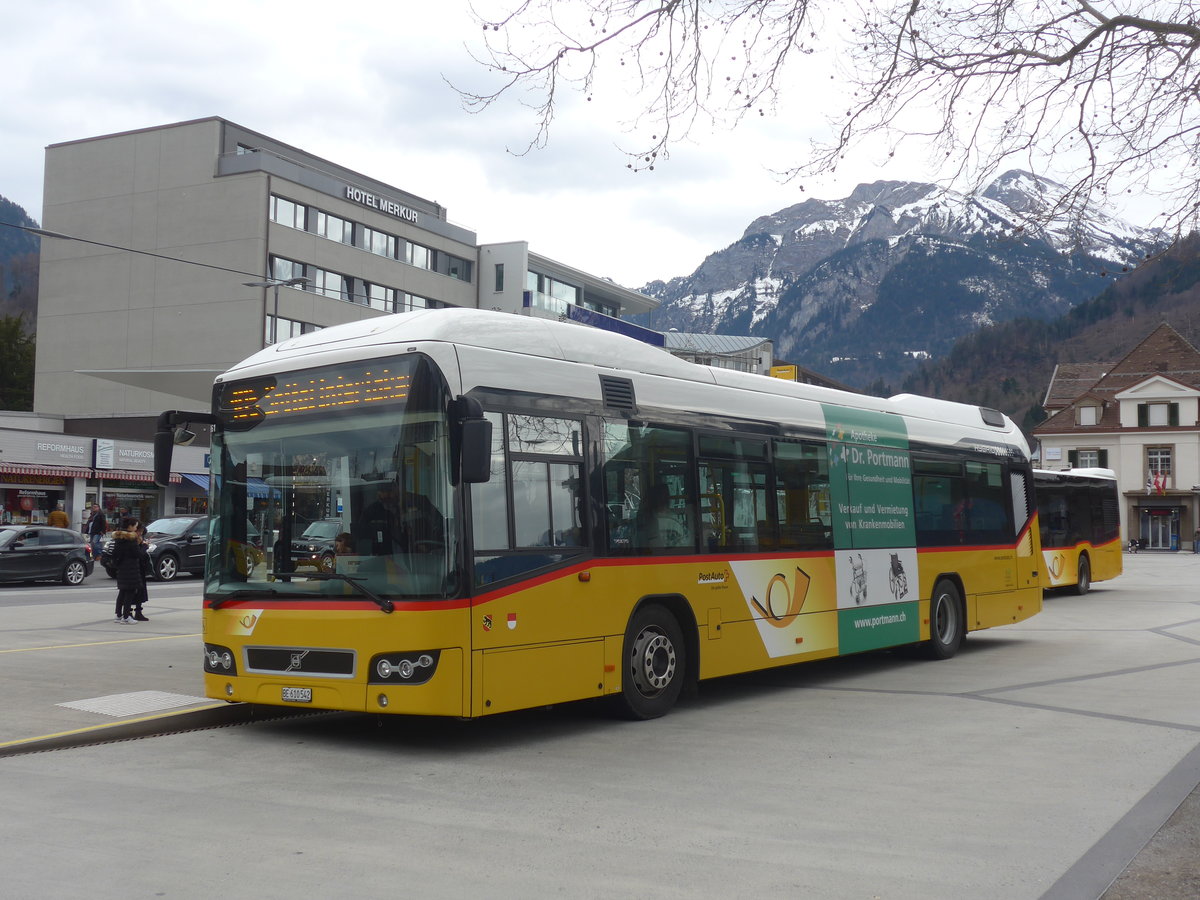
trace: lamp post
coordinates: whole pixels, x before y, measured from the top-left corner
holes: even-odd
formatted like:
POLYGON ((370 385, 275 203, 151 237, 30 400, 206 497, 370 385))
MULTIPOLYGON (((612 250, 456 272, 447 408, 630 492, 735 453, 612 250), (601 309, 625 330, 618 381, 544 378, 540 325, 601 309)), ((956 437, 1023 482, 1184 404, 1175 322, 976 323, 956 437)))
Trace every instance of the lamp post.
POLYGON ((256 287, 273 287, 274 291, 273 302, 273 310, 269 344, 273 345, 277 339, 279 300, 279 288, 283 286, 296 287, 309 283, 309 279, 305 277, 296 277, 288 279, 269 279, 253 282, 245 282, 243 286, 256 287))

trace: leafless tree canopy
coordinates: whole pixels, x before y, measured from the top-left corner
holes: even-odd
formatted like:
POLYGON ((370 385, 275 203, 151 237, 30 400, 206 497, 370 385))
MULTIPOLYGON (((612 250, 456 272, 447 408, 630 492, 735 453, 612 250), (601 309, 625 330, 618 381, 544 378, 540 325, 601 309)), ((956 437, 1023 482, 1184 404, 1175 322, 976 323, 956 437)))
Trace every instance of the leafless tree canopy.
POLYGON ((733 127, 746 115, 768 115, 782 93, 822 89, 794 78, 798 56, 825 52, 837 58, 839 79, 853 88, 852 99, 831 124, 829 141, 794 160, 781 160, 779 168, 789 178, 829 171, 864 138, 885 139, 893 147, 904 141, 925 140, 945 171, 978 184, 1004 167, 1021 166, 1066 181, 1065 204, 1076 210, 1119 190, 1148 191, 1156 172, 1175 176, 1163 195, 1167 213, 1158 224, 1174 232, 1193 227, 1200 204, 1200 180, 1197 176, 1199 2, 1089 2, 1085 0, 861 0, 513 0, 507 17, 482 23, 488 52, 479 61, 500 75, 499 87, 485 94, 460 91, 469 110, 485 108, 505 94, 518 94, 534 111, 537 125, 527 150, 547 142, 562 90, 577 90, 589 97, 603 82, 640 84, 631 118, 639 126, 629 151, 633 169, 651 168, 702 119, 733 127))

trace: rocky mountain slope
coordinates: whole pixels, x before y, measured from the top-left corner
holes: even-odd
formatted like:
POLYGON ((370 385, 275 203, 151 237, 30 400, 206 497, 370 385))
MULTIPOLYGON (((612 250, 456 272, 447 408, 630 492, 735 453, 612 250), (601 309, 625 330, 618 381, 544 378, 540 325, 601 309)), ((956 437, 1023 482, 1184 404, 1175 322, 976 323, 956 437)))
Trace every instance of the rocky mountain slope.
POLYGON ((653 283, 641 289, 662 302, 648 322, 655 329, 757 335, 775 340, 776 355, 860 388, 882 378, 897 380, 921 360, 941 356, 960 338, 985 325, 1019 318, 1054 319, 1105 289, 1108 277, 1129 270, 1159 246, 1159 235, 1098 211, 1075 223, 1053 214, 1061 185, 1015 170, 1000 177, 979 195, 955 194, 931 184, 883 181, 858 186, 849 197, 834 201, 811 199, 752 221, 739 241, 709 256, 691 275, 653 283))

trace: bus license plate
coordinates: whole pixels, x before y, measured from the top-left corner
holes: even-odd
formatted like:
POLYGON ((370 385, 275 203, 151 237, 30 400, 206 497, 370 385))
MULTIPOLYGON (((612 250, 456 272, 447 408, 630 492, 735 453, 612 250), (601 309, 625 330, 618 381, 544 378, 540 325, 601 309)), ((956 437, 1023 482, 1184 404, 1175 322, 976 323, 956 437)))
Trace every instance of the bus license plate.
POLYGON ((288 687, 282 687, 282 700, 287 702, 310 703, 312 699, 312 692, 311 688, 288 687))

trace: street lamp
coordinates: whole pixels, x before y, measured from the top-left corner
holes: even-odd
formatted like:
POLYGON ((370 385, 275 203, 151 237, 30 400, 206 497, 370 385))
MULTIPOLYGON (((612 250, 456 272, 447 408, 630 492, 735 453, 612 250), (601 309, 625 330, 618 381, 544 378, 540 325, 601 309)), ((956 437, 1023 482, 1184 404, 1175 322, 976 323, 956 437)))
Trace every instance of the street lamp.
POLYGON ((305 277, 296 277, 288 279, 270 279, 253 282, 245 282, 243 286, 256 287, 274 287, 273 312, 270 336, 270 345, 276 343, 277 336, 279 301, 279 288, 283 286, 296 287, 309 283, 309 279, 305 277))

